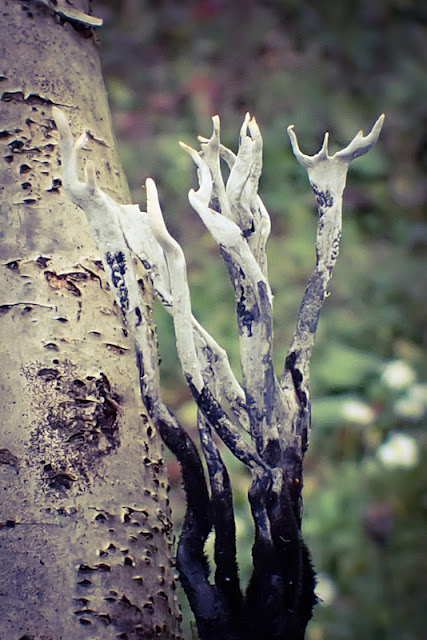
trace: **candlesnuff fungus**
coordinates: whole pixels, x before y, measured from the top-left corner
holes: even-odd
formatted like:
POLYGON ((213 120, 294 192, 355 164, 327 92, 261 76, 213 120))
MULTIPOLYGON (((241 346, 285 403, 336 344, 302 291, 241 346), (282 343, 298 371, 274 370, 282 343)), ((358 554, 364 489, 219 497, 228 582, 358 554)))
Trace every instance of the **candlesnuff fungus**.
POLYGON ((88 137, 84 134, 74 141, 65 115, 55 106, 52 111, 60 136, 64 188, 71 200, 84 210, 123 320, 134 340, 143 400, 159 433, 181 463, 188 506, 177 550, 177 569, 196 620, 201 640, 231 639, 302 640, 316 600, 314 593, 315 579, 309 553, 301 537, 303 461, 310 428, 310 399, 309 364, 319 318, 338 253, 341 233, 342 197, 350 161, 368 152, 377 141, 385 117, 381 116, 366 137, 360 131, 345 149, 329 156, 327 133, 321 150, 313 157, 301 153, 292 125, 288 131, 294 153, 299 163, 306 168, 319 213, 316 242, 316 264, 306 288, 280 380, 274 374, 272 352, 272 297, 267 274, 266 244, 270 231, 270 217, 257 191, 262 165, 262 138, 255 119, 246 114, 241 130, 237 156, 220 142, 220 118, 214 116, 212 137, 200 139, 200 152, 180 143, 197 165, 199 189, 189 191, 189 201, 217 243, 234 287, 243 384, 236 379, 225 352, 192 315, 184 252, 166 228, 153 179, 146 179, 147 212, 141 212, 137 205, 120 205, 98 187, 94 166, 88 163, 84 183, 78 179, 78 155, 88 137), (142 304, 133 261, 134 254, 142 262, 160 301, 173 318, 178 354, 185 378, 198 407, 198 424, 201 446, 208 473, 207 482, 199 453, 191 439, 161 398, 156 348, 146 305, 142 304), (252 479, 249 497, 255 528, 252 576, 245 594, 240 589, 236 559, 235 528, 230 479, 212 433, 216 433, 231 453, 249 468, 252 479), (208 534, 215 529, 215 575, 212 583, 204 548, 208 534), (221 159, 229 166, 229 177, 225 183, 221 171, 221 159))

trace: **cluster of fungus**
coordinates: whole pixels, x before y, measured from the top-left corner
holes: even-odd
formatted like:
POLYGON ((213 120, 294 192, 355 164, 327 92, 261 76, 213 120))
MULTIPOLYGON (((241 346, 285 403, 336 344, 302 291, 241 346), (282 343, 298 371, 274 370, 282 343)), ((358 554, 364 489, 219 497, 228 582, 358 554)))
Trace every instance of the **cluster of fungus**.
POLYGON ((119 205, 97 185, 95 167, 87 163, 84 183, 78 177, 78 156, 88 137, 84 133, 74 142, 65 114, 55 107, 52 111, 60 136, 64 188, 71 200, 85 211, 91 233, 98 246, 105 270, 125 324, 134 341, 143 400, 155 427, 181 463, 188 506, 177 550, 177 569, 196 619, 200 638, 285 638, 302 639, 316 600, 314 593, 315 578, 308 551, 301 537, 303 460, 310 430, 310 397, 309 364, 319 318, 338 253, 341 234, 342 198, 350 161, 368 152, 378 140, 384 117, 380 117, 366 137, 360 131, 345 149, 329 156, 327 133, 320 151, 312 157, 301 153, 293 127, 287 128, 297 161, 306 168, 317 204, 316 264, 307 285, 281 375, 277 378, 273 366, 272 296, 267 273, 266 243, 270 232, 270 218, 257 190, 262 167, 262 138, 255 119, 247 115, 241 129, 237 155, 220 143, 220 118, 214 116, 212 137, 200 139, 200 152, 180 143, 197 165, 199 189, 189 191, 189 202, 215 240, 228 271, 235 295, 242 378, 241 384, 231 369, 226 352, 193 317, 184 252, 166 228, 155 184, 151 177, 146 180, 147 211, 142 213, 137 205, 119 205), (178 355, 187 384, 198 407, 198 428, 208 476, 207 480, 196 446, 162 399, 150 311, 141 294, 133 261, 135 256, 142 262, 160 301, 173 318, 178 355), (214 432, 235 457, 248 467, 252 477, 249 498, 255 529, 252 576, 245 594, 241 592, 236 559, 235 527, 230 481, 214 432), (215 530, 215 573, 212 581, 204 549, 210 531, 215 530), (223 179, 221 162, 229 166, 228 180, 223 179))

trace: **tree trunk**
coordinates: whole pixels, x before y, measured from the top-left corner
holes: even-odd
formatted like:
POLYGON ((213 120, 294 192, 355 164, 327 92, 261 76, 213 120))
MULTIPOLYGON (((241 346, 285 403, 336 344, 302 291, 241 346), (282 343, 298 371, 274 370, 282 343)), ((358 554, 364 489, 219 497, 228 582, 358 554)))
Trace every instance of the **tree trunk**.
MULTIPOLYGON (((167 479, 161 444, 141 402, 134 350, 108 287, 96 247, 90 237, 84 213, 62 195, 57 149, 58 135, 51 117, 51 105, 59 105, 71 120, 73 129, 78 132, 89 126, 91 137, 85 156, 95 162, 101 187, 118 201, 130 202, 128 190, 117 156, 100 66, 89 18, 77 13, 67 2, 2 0, 0 32, 0 187, 1 238, 0 253, 1 400, 0 455, 1 496, 0 515, 0 640, 48 639, 53 640, 87 639, 179 638, 179 615, 171 557, 172 533, 167 495, 167 479)), ((87 13, 87 1, 72 3, 87 13)))

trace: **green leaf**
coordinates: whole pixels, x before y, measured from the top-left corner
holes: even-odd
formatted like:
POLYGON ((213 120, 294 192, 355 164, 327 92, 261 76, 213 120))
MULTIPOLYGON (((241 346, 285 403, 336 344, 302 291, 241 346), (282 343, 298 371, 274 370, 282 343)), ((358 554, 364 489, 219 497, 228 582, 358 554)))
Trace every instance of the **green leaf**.
POLYGON ((381 360, 369 353, 363 352, 343 344, 335 343, 321 353, 317 353, 312 368, 312 372, 313 382, 317 389, 326 390, 331 390, 354 389, 362 386, 366 386, 366 378, 379 371, 381 360))

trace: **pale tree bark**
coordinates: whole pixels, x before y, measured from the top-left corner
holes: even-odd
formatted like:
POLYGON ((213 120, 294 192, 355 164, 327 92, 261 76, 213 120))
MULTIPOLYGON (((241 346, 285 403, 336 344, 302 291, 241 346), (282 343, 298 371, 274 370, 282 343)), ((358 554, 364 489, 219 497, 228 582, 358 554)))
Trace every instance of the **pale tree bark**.
MULTIPOLYGON (((52 106, 61 106, 76 132, 89 129, 89 140, 81 154, 96 163, 98 180, 104 191, 120 202, 129 202, 128 189, 116 153, 105 92, 92 28, 97 26, 86 1, 65 2, 2 0, 0 8, 0 187, 1 238, 0 251, 1 408, 0 447, 0 639, 94 639, 179 638, 179 612, 172 555, 172 531, 167 495, 167 479, 162 447, 141 400, 133 342, 124 327, 122 311, 115 302, 95 244, 91 238, 84 213, 63 195, 57 145, 59 138, 51 114, 52 106)), ((150 321, 149 296, 140 280, 144 322, 150 321)))

